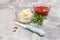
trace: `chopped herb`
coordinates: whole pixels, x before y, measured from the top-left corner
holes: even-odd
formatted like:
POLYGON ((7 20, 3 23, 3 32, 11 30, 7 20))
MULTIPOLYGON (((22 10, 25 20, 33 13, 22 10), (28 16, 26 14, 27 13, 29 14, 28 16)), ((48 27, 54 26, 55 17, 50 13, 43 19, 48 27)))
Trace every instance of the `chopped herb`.
POLYGON ((33 16, 32 22, 38 24, 38 25, 42 25, 44 20, 45 18, 46 20, 46 17, 41 15, 36 15, 38 14, 34 13, 34 18, 33 16))

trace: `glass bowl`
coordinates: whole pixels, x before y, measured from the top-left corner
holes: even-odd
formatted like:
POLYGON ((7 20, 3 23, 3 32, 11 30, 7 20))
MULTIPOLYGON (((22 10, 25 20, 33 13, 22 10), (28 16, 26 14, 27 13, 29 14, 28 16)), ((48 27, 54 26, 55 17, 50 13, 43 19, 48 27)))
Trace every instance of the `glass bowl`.
POLYGON ((50 10, 51 6, 52 5, 47 4, 39 3, 41 4, 36 3, 38 4, 33 5, 34 11, 35 12, 39 15, 42 14, 40 15, 47 16, 50 10))
MULTIPOLYGON (((16 10, 16 20, 22 23, 30 23, 32 21, 32 18, 33 18, 32 7, 18 7, 16 8, 17 10, 16 10), (29 16, 26 16, 24 14, 26 14, 25 12, 22 12, 24 10, 30 9, 32 14, 30 17, 29 16), (24 16, 21 16, 20 14, 23 14, 24 16), (24 14, 23 14, 24 13, 24 14)), ((28 15, 30 15, 29 13, 28 15)))

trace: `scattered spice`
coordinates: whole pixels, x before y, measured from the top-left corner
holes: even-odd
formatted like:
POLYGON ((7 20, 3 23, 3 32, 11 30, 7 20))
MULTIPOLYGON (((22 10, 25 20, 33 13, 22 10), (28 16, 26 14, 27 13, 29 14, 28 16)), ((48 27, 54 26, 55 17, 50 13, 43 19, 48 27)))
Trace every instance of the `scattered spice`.
POLYGON ((19 28, 15 26, 14 29, 18 29, 19 28))
POLYGON ((14 28, 13 26, 13 32, 16 32, 18 28, 16 25, 14 28))
POLYGON ((13 30, 13 32, 16 32, 16 30, 13 30))

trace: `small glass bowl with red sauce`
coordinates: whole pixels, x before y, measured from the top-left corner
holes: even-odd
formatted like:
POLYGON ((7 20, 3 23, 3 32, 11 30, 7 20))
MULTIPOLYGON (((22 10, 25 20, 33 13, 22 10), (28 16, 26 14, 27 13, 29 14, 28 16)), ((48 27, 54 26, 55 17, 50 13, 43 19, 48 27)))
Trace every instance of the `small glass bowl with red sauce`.
POLYGON ((32 7, 34 8, 34 12, 39 15, 47 16, 50 10, 51 6, 46 4, 39 4, 41 5, 36 4, 32 7))

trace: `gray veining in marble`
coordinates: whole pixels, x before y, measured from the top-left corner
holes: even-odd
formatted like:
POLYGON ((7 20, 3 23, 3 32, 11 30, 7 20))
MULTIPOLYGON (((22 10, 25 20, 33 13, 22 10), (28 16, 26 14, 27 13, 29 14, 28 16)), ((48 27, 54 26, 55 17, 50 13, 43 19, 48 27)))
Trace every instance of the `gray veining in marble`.
MULTIPOLYGON (((26 1, 26 0, 16 0, 15 1, 13 0, 13 2, 11 0, 0 0, 0 6, 1 8, 0 8, 0 40, 60 40, 60 0, 54 0, 54 1, 51 0, 34 0, 33 2, 32 0, 28 0, 26 1), (20 7, 24 5, 25 8, 26 6, 31 6, 37 2, 39 3, 43 2, 43 3, 50 3, 50 2, 54 2, 53 4, 51 4, 51 10, 47 18, 44 22, 43 26, 42 27, 39 27, 40 29, 43 29, 46 33, 44 37, 40 37, 40 36, 38 36, 37 34, 32 33, 32 32, 28 31, 29 30, 24 29, 16 25, 13 24, 13 21, 15 20, 16 17, 15 16, 16 9, 19 4, 20 7), (14 26, 17 26, 18 28, 17 32, 12 32, 13 31, 13 28, 14 26), (6 6, 2 7, 2 5, 6 5, 6 6), (11 3, 9 3, 9 1, 11 1, 11 3), (9 4, 7 4, 8 2, 9 4), (57 2, 55 3, 55 2, 57 2), (6 5, 7 4, 7 5, 6 5)), ((36 27, 38 27, 37 25, 30 24, 36 27)))

